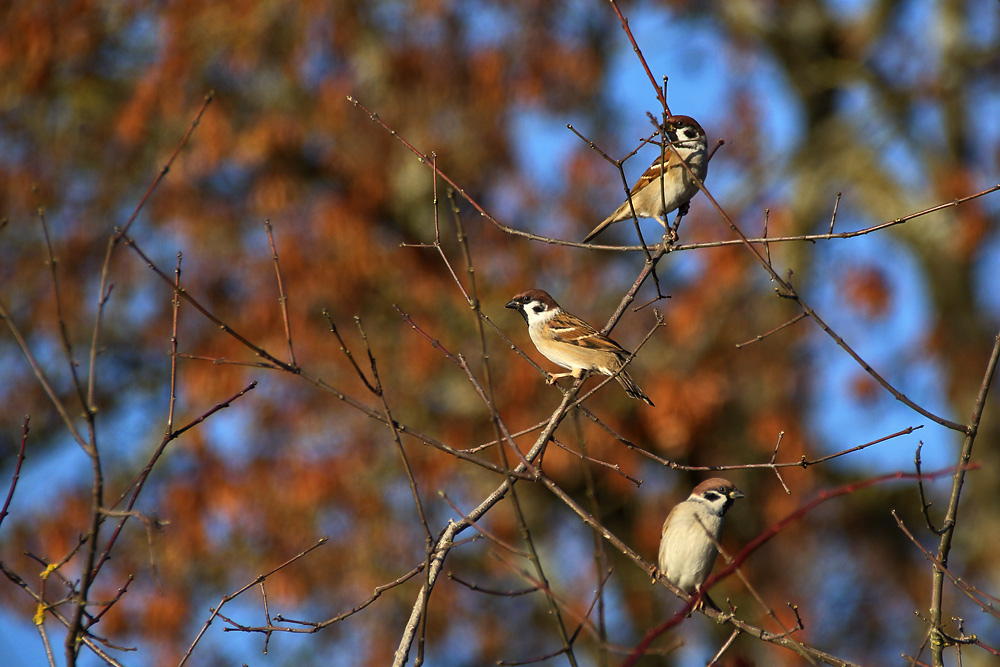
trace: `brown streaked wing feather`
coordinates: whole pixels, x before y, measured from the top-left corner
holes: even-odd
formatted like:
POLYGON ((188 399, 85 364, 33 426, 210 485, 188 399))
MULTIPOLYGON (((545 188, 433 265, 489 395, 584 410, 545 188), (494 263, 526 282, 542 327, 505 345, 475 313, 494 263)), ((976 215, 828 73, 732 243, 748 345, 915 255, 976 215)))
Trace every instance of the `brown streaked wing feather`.
POLYGON ((564 311, 549 323, 552 338, 568 344, 594 350, 608 351, 626 355, 630 354, 617 343, 611 339, 602 335, 591 325, 579 318, 564 311))
POLYGON ((613 352, 621 356, 628 356, 629 353, 617 343, 611 339, 596 333, 570 340, 567 340, 568 343, 589 349, 613 352))
POLYGON ((549 321, 549 332, 551 337, 569 343, 577 339, 588 336, 597 334, 597 332, 593 327, 583 320, 569 313, 563 311, 549 321))
MULTIPOLYGON (((643 174, 636 182, 630 191, 630 195, 634 195, 652 181, 659 177, 663 170, 662 159, 657 159, 643 174)), ((670 155, 666 155, 668 162, 670 155)))

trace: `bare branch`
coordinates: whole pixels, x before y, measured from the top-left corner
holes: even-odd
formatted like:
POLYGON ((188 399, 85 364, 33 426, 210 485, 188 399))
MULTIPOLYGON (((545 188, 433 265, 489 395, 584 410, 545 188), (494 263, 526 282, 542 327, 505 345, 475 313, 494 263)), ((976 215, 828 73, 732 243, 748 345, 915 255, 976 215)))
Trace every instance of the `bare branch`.
POLYGON ((269 577, 295 562, 326 543, 329 538, 322 538, 315 544, 289 559, 266 573, 259 575, 253 580, 236 591, 223 597, 211 614, 178 664, 178 667, 182 667, 190 657, 194 649, 225 604, 237 597, 247 590, 263 582, 269 577))
POLYGON ((277 285, 279 293, 279 300, 288 348, 289 354, 289 362, 292 367, 297 366, 292 340, 291 329, 288 315, 287 304, 287 296, 284 288, 277 250, 274 242, 272 226, 270 220, 265 220, 264 224, 269 243, 276 276, 277 285))
POLYGON ((22 436, 11 481, 8 492, 0 513, 0 525, 8 514, 8 510, 14 494, 20 475, 21 466, 25 458, 25 451, 27 438, 29 431, 30 416, 26 416, 23 423, 22 430, 22 436))
POLYGON ((667 115, 671 115, 666 101, 665 92, 657 83, 628 25, 628 19, 625 18, 618 6, 616 0, 609 0, 612 7, 619 19, 623 29, 630 41, 635 52, 656 92, 657 99, 661 103, 667 115))
POLYGON ((931 647, 932 657, 935 667, 943 667, 943 650, 950 642, 942 627, 943 603, 943 585, 957 519, 959 503, 965 479, 966 471, 972 469, 970 462, 973 448, 978 431, 986 401, 1000 355, 1000 332, 995 337, 992 351, 978 393, 969 424, 965 429, 965 435, 952 481, 952 488, 939 542, 936 560, 933 570, 929 618, 931 630, 931 647))

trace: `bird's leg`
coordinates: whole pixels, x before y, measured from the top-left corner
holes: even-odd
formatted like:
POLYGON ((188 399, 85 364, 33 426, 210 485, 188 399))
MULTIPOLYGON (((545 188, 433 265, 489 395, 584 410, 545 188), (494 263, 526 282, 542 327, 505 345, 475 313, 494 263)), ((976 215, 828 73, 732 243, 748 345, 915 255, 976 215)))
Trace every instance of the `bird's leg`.
POLYGON ((678 230, 682 218, 688 213, 690 205, 689 203, 683 203, 677 210, 673 225, 667 227, 669 238, 671 242, 676 242, 679 238, 678 230))
POLYGON ((672 245, 677 239, 676 233, 672 227, 659 216, 653 216, 655 220, 663 226, 664 230, 664 234, 662 240, 665 245, 672 245))
POLYGON ((707 592, 703 592, 700 598, 694 607, 694 610, 702 611, 707 608, 712 609, 721 613, 721 610, 708 594, 707 592))
POLYGON ((569 372, 549 374, 545 383, 550 385, 554 383, 556 379, 571 376, 577 379, 578 375, 574 372, 569 372))

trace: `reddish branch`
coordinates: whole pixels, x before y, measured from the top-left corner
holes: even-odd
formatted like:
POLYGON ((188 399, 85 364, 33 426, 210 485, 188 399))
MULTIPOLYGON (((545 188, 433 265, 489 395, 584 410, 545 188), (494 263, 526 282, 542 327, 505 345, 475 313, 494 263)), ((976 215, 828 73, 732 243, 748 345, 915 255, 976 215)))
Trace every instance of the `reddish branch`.
POLYGON ((25 418, 22 429, 22 436, 13 475, 6 499, 0 512, 0 525, 8 514, 9 506, 12 500, 15 489, 19 480, 20 470, 25 457, 26 442, 29 431, 30 416, 25 418))

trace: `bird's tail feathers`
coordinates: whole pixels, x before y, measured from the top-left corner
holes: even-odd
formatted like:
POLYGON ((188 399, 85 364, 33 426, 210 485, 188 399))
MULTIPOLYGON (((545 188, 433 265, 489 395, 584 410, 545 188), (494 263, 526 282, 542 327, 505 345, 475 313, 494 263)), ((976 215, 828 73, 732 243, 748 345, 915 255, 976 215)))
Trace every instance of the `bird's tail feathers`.
POLYGON ((626 371, 622 371, 615 378, 630 397, 643 401, 649 405, 655 407, 654 403, 645 394, 631 378, 626 371))
MULTIPOLYGON (((622 210, 620 206, 617 210, 600 223, 583 239, 583 243, 588 243, 605 229, 613 223, 621 220, 620 214, 622 210)), ((625 205, 627 208, 627 201, 625 205)))

